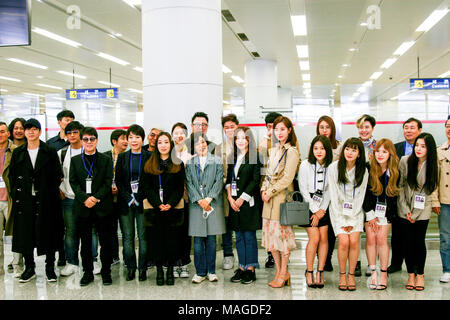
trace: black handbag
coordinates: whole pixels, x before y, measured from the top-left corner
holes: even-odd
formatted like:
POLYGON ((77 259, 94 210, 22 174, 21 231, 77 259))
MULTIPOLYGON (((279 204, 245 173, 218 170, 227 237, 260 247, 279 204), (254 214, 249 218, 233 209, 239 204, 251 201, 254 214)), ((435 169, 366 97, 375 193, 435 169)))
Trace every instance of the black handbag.
POLYGON ((298 193, 301 197, 301 193, 298 191, 293 192, 292 197, 292 201, 288 203, 289 197, 289 193, 286 188, 286 202, 280 204, 280 224, 284 226, 302 225, 306 225, 310 223, 309 216, 309 202, 304 202, 302 198, 301 201, 294 201, 294 195, 298 193))
POLYGON ((154 209, 147 199, 144 199, 143 204, 144 226, 148 227, 152 227, 158 224, 158 220, 160 224, 162 219, 168 225, 172 227, 177 227, 181 226, 184 222, 184 201, 182 197, 180 201, 173 209, 172 208, 170 213, 165 214, 161 214, 158 210, 154 209), (158 215, 160 216, 158 219, 158 215))

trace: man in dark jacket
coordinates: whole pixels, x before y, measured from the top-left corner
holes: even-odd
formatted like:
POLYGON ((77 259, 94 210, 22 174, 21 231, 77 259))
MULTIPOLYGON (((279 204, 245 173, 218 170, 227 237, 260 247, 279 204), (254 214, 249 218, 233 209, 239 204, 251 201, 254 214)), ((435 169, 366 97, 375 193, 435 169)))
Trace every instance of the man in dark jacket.
POLYGON ((112 284, 111 271, 112 255, 111 251, 112 239, 112 229, 113 223, 112 214, 112 196, 111 192, 112 178, 112 160, 107 156, 97 151, 98 135, 96 130, 91 127, 84 127, 82 134, 82 138, 83 152, 79 155, 73 157, 70 166, 70 184, 75 196, 75 201, 73 207, 73 211, 77 218, 77 227, 81 240, 81 255, 84 274, 80 281, 80 286, 85 286, 94 280, 93 269, 92 244, 92 230, 94 225, 98 233, 101 249, 100 255, 102 266, 101 273, 104 286, 112 284))
POLYGON ((55 253, 56 247, 62 239, 63 224, 59 192, 59 188, 63 175, 61 167, 55 150, 39 139, 41 132, 41 126, 38 120, 32 118, 27 121, 24 126, 27 142, 15 150, 12 155, 9 174, 9 179, 11 186, 11 195, 13 202, 11 214, 13 221, 13 234, 12 251, 23 254, 25 261, 25 270, 20 277, 20 282, 28 282, 35 277, 34 248, 37 248, 37 255, 46 255, 46 274, 48 282, 54 282, 58 279, 54 271, 55 253))

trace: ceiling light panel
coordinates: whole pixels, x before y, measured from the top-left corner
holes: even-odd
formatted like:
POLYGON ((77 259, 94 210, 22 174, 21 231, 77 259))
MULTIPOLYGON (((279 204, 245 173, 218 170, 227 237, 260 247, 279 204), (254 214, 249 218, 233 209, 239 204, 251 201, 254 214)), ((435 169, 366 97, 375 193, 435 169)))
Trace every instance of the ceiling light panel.
POLYGON ((228 66, 222 65, 222 69, 223 73, 230 73, 233 71, 227 67, 228 66))
POLYGON ((438 76, 440 78, 444 78, 450 75, 450 70, 438 76))
POLYGON ((55 89, 62 90, 62 88, 60 87, 46 84, 36 83, 36 85, 43 87, 55 89))
POLYGON ((230 77, 235 81, 239 83, 244 83, 244 80, 238 76, 235 75, 230 77))
POLYGON ((302 74, 302 77, 303 81, 310 81, 310 74, 302 74))
POLYGON ((291 16, 291 20, 294 36, 305 36, 307 35, 306 16, 304 15, 298 15, 294 16, 291 16))
POLYGON ((300 58, 308 58, 309 55, 308 50, 308 45, 298 45, 296 46, 297 50, 298 56, 300 58))
POLYGON ((96 81, 99 83, 109 86, 116 87, 120 87, 120 85, 113 83, 112 83, 105 81, 96 81))
POLYGON ((129 91, 142 94, 144 92, 142 90, 138 90, 133 88, 128 88, 129 91))
POLYGON ((132 69, 139 72, 143 72, 143 68, 137 66, 132 69))
POLYGON ((0 76, 0 79, 10 81, 17 82, 21 82, 22 80, 14 78, 2 76, 0 76))
POLYGON ((380 68, 383 69, 387 69, 394 64, 397 60, 397 58, 390 58, 388 59, 382 64, 380 68))
POLYGON ((426 32, 429 30, 437 23, 447 14, 448 10, 449 9, 444 9, 440 10, 436 10, 431 13, 427 18, 416 30, 418 32, 426 32))
POLYGON ((100 57, 111 61, 124 66, 130 64, 129 62, 123 60, 105 53, 101 52, 100 51, 97 55, 100 57))
POLYGON ((13 62, 29 66, 36 68, 43 69, 48 69, 48 67, 35 63, 19 59, 15 58, 9 58, 6 60, 13 62))
POLYGON ((398 55, 400 56, 402 55, 413 46, 415 42, 413 41, 409 41, 407 42, 403 42, 397 49, 394 53, 394 55, 398 55))
POLYGON ((299 65, 301 70, 303 71, 307 71, 311 69, 310 68, 309 61, 299 61, 299 65))
POLYGON ((370 79, 375 80, 379 78, 382 74, 384 72, 379 71, 378 72, 374 72, 370 77, 370 79))
POLYGON ((86 79, 86 76, 84 76, 79 74, 63 71, 57 71, 58 73, 69 76, 81 79, 86 79))
POLYGON ((65 44, 69 45, 73 47, 78 47, 82 46, 81 44, 77 42, 64 37, 51 32, 44 29, 38 28, 39 27, 35 27, 31 30, 34 32, 44 36, 53 40, 55 40, 65 44))

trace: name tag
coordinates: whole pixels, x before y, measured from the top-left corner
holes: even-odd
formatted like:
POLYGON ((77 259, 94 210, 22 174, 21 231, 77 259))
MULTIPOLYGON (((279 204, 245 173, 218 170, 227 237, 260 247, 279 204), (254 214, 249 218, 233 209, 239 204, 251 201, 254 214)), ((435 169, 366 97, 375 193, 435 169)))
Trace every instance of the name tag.
POLYGON ((2 177, 0 175, 0 188, 6 188, 6 185, 2 177))
POLYGON ((91 190, 92 184, 92 179, 90 178, 86 178, 86 192, 87 194, 91 194, 92 192, 92 188, 91 190))
POLYGON ((134 180, 136 181, 131 181, 130 184, 132 192, 133 194, 134 192, 134 194, 138 192, 139 185, 139 181, 134 180))
POLYGON ((375 210, 375 216, 378 218, 384 218, 386 213, 387 207, 387 205, 386 204, 381 202, 377 202, 375 210))
POLYGON ((159 192, 160 201, 163 202, 163 189, 161 188, 160 187, 159 192))
POLYGON ((345 201, 343 204, 343 215, 346 216, 352 216, 353 214, 353 204, 354 203, 345 201))
POLYGON ((233 196, 237 196, 237 185, 236 181, 232 181, 231 186, 231 195, 233 196))
POLYGON ((323 199, 323 195, 320 193, 316 191, 317 192, 313 194, 312 198, 313 202, 317 204, 319 207, 323 199))
POLYGON ((426 196, 423 194, 416 194, 414 197, 414 208, 417 209, 421 209, 423 210, 425 206, 426 196))

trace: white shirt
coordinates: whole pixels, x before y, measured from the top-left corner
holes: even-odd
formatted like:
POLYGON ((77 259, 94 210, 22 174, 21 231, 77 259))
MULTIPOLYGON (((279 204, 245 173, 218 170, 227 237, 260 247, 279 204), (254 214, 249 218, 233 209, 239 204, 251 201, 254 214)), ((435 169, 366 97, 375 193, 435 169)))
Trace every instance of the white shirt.
POLYGON ((200 166, 202 171, 204 171, 205 165, 206 165, 207 157, 208 156, 199 156, 199 160, 200 166))
MULTIPOLYGON (((40 148, 35 148, 37 149, 27 149, 29 154, 33 169, 35 168, 35 165, 39 149, 40 148)), ((35 196, 34 184, 32 184, 32 195, 35 196)))
MULTIPOLYGON (((234 177, 238 177, 238 175, 239 169, 241 165, 245 158, 245 156, 246 154, 239 153, 237 157, 236 162, 234 169, 234 177)), ((238 197, 241 198, 245 201, 250 202, 253 197, 252 197, 248 194, 244 192, 238 197)), ((230 183, 225 186, 225 190, 226 189, 230 186, 231 187, 230 183)))
MULTIPOLYGON (((64 160, 62 164, 64 179, 61 183, 60 185, 60 189, 68 199, 74 199, 75 197, 74 193, 70 185, 69 178, 71 157, 81 154, 82 150, 82 148, 77 149, 73 149, 69 146, 66 153, 64 160)), ((61 162, 61 154, 62 150, 60 150, 56 153, 58 154, 58 158, 61 162)))
POLYGON ((329 179, 328 175, 329 169, 324 167, 316 162, 316 164, 312 164, 306 160, 301 163, 298 175, 299 189, 301 193, 304 200, 309 203, 310 211, 316 213, 320 209, 326 211, 328 207, 330 202, 329 187, 329 179), (320 206, 311 198, 310 193, 314 193, 318 190, 321 190, 323 199, 320 204, 320 206))

